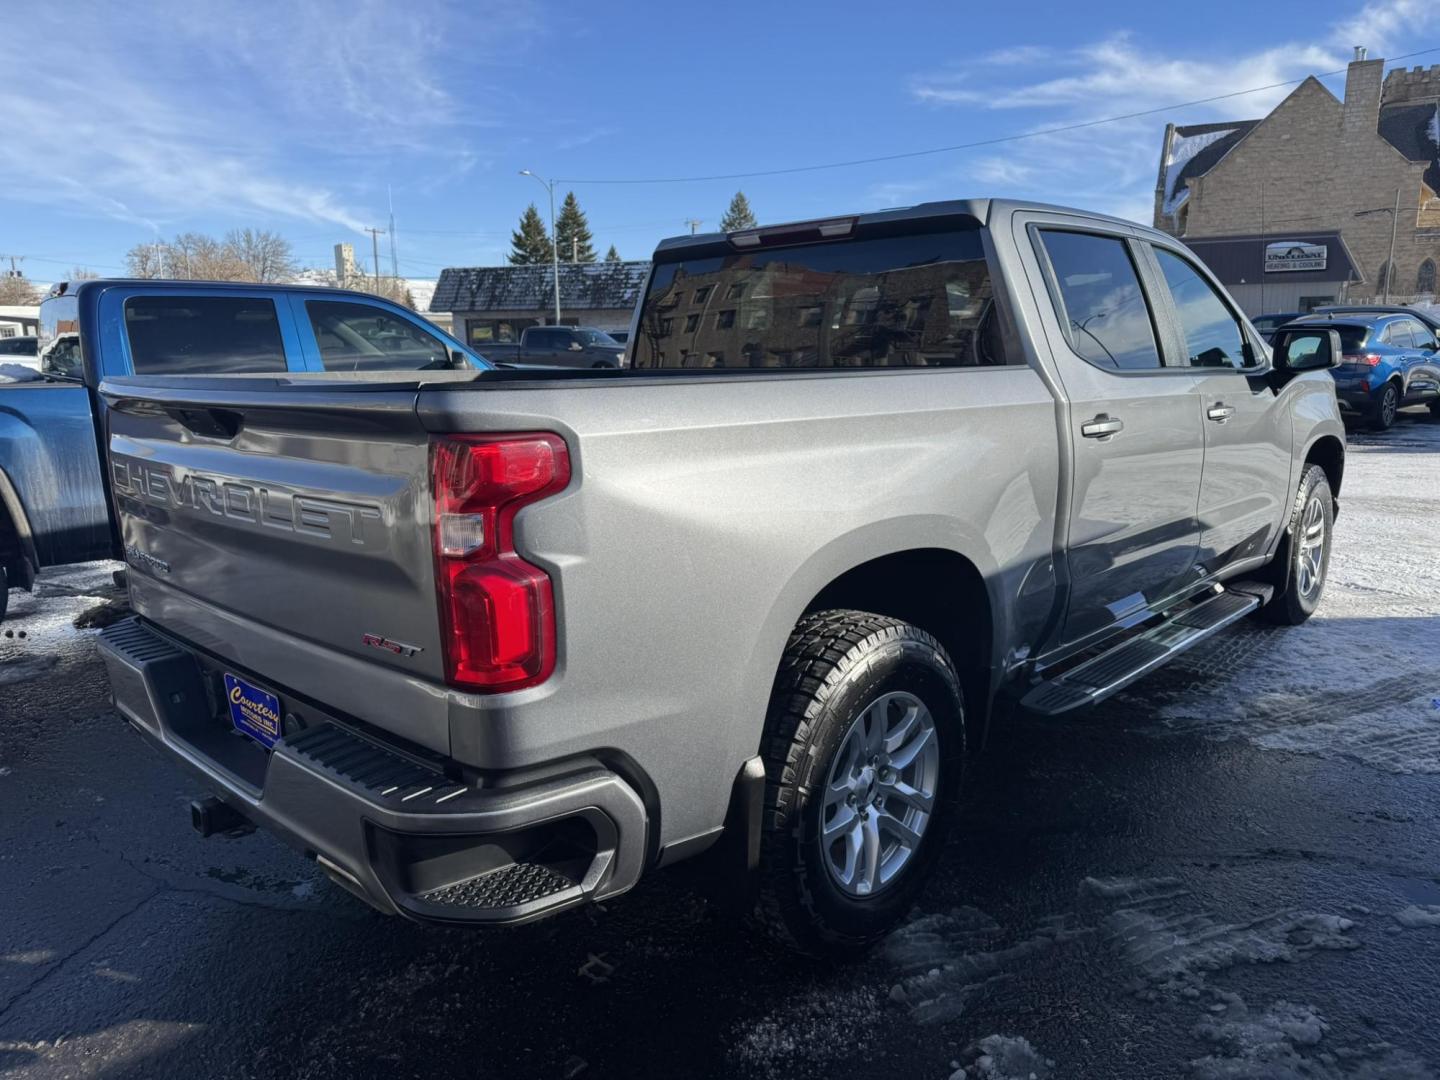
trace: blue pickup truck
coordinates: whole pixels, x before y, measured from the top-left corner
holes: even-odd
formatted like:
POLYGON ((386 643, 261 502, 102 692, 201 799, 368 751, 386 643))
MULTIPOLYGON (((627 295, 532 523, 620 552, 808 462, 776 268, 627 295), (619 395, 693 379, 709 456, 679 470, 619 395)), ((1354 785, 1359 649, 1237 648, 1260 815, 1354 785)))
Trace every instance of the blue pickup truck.
POLYGON ((134 374, 167 375, 323 371, 356 373, 403 369, 491 367, 488 362, 406 309, 363 293, 315 287, 141 280, 93 280, 55 286, 40 307, 40 373, 31 380, 0 383, 0 619, 6 611, 9 587, 30 588, 42 567, 120 556, 107 479, 101 464, 106 435, 106 408, 96 389, 105 377, 134 374))

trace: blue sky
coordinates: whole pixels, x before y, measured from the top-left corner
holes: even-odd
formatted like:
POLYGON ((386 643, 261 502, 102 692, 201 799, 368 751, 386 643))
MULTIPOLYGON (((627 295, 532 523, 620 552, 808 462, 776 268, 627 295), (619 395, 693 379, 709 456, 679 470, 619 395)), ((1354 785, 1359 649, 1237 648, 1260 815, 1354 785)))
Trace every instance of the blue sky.
MULTIPOLYGON (((392 190, 403 276, 432 278, 442 266, 498 263, 521 210, 546 195, 520 168, 572 180, 601 252, 612 241, 625 258, 645 258, 659 238, 684 231, 691 217, 714 229, 733 191, 742 187, 762 221, 779 221, 969 195, 1037 197, 1147 220, 1164 123, 1260 116, 1287 92, 1281 89, 1157 116, 987 148, 842 169, 685 184, 602 184, 577 182, 757 171, 951 145, 1153 108, 1344 67, 1354 43, 1386 57, 1440 45, 1440 5, 1409 0, 1330 4, 1212 0, 1202 8, 1106 0, 1070 5, 936 3, 892 6, 800 0, 726 5, 332 1, 30 5, 7 16, 7 36, 24 54, 0 88, 0 253, 23 255, 30 278, 53 281, 75 264, 117 274, 131 245, 189 229, 219 233, 245 225, 281 231, 306 265, 329 265, 332 244, 349 240, 368 261, 367 225, 384 225, 392 190)), ((1440 51, 1407 63, 1440 63, 1440 51)))

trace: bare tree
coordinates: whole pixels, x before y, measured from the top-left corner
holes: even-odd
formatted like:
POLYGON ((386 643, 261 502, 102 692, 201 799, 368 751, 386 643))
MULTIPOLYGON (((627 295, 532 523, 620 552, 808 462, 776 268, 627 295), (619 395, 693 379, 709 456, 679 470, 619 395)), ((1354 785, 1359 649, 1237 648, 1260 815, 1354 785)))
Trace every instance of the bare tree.
POLYGON ((338 287, 375 295, 415 311, 415 302, 405 279, 381 275, 378 280, 366 271, 363 263, 357 261, 353 274, 337 282, 338 287))
POLYGON ((98 279, 100 276, 97 272, 88 268, 76 265, 72 267, 66 279, 65 280, 72 282, 77 281, 98 279))
POLYGON ((150 279, 165 277, 167 244, 159 240, 153 242, 137 244, 126 254, 126 272, 131 278, 150 279))
POLYGON ((136 245, 127 255, 127 270, 132 277, 190 280, 277 282, 293 278, 296 268, 289 242, 276 233, 248 229, 232 230, 223 240, 197 232, 180 233, 169 241, 162 240, 136 245))
POLYGON ((225 239, 225 245, 244 269, 246 280, 267 283, 283 282, 292 279, 297 269, 290 241, 271 231, 246 229, 229 231, 225 239))
POLYGON ((41 300, 40 293, 29 279, 18 275, 0 277, 0 306, 34 306, 39 304, 41 300))

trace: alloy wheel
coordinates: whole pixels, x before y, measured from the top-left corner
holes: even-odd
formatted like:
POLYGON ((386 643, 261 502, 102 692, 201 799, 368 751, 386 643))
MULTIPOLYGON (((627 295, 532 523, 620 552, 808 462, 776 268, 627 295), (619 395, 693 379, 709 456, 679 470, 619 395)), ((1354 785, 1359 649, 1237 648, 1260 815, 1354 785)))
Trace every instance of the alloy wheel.
POLYGON ((940 767, 939 734, 929 708, 919 698, 905 691, 883 694, 861 710, 843 738, 828 773, 822 806, 819 841, 828 871, 843 893, 859 898, 871 896, 895 881, 914 857, 934 814, 940 767))

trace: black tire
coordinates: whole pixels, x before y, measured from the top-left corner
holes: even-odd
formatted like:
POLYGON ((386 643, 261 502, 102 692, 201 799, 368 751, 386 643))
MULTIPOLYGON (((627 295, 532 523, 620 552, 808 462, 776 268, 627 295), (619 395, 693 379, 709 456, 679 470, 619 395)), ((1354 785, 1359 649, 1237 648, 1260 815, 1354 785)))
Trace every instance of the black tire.
POLYGON ((8 571, 4 568, 0 566, 0 622, 3 622, 8 610, 9 587, 8 578, 8 571))
POLYGON ((892 618, 851 610, 829 610, 806 616, 792 632, 773 690, 763 749, 767 778, 760 861, 760 896, 753 919, 760 929, 793 950, 815 957, 854 958, 895 926, 911 908, 941 850, 960 790, 965 748, 964 694, 952 662, 936 639, 916 627, 892 618), (846 894, 831 874, 819 839, 829 770, 855 720, 882 694, 898 692, 916 697, 930 712, 939 749, 933 808, 917 843, 894 877, 864 898, 846 894))
POLYGON ((1428 406, 1432 416, 1435 419, 1440 420, 1440 399, 1435 399, 1430 401, 1428 406))
POLYGON ((1279 625, 1300 625, 1317 609, 1323 593, 1332 543, 1334 512, 1333 498, 1327 476, 1318 465, 1309 464, 1303 472, 1279 550, 1269 568, 1275 591, 1272 599, 1259 610, 1260 618, 1279 625), (1301 534, 1306 512, 1312 501, 1318 499, 1323 530, 1323 547, 1320 554, 1318 580, 1307 593, 1301 589, 1301 562, 1305 555, 1301 534))
POLYGON ((1371 417, 1371 426, 1378 431, 1385 431, 1391 428, 1395 423, 1401 403, 1401 392, 1397 382, 1389 381, 1383 388, 1380 401, 1376 405, 1371 417))

